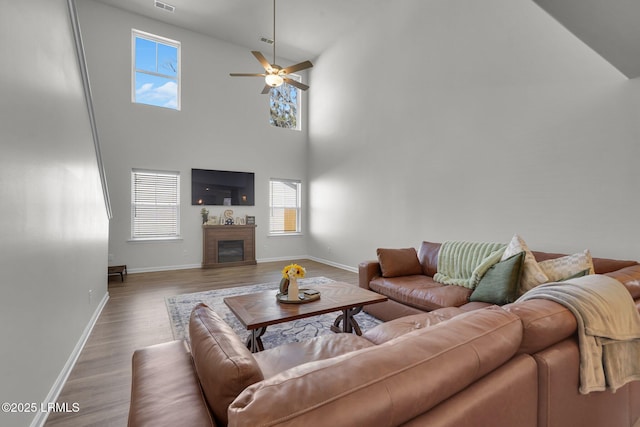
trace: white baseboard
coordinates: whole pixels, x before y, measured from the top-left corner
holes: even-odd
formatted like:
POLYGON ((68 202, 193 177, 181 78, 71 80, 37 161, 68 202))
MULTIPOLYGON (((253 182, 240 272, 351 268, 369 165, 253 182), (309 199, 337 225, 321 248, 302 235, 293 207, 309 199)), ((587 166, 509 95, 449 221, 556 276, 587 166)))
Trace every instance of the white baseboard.
POLYGON ((341 264, 331 261, 319 258, 310 256, 308 256, 307 259, 328 265, 351 272, 358 273, 358 268, 342 264, 341 264))
MULTIPOLYGON (((358 272, 358 268, 337 263, 327 260, 307 255, 298 255, 296 256, 290 256, 266 258, 261 258, 256 260, 257 263, 276 262, 290 262, 291 260, 302 259, 307 259, 328 265, 345 270, 357 273, 358 272)), ((177 270, 188 269, 201 268, 202 264, 188 264, 186 265, 158 266, 154 267, 132 268, 128 268, 128 273, 142 273, 177 270)))
MULTIPOLYGON (((46 406, 50 403, 55 403, 57 400, 89 337, 101 313, 109 298, 109 294, 107 291, 98 305, 71 354, 42 404, 46 406)), ((29 427, 39 427, 44 426, 50 412, 38 412, 38 413, 31 423, 29 427)))
POLYGON ((301 255, 299 256, 289 257, 267 258, 263 258, 256 261, 259 263, 268 262, 285 261, 289 261, 297 259, 306 259, 321 263, 352 272, 357 273, 359 268, 349 266, 342 264, 337 263, 327 260, 315 257, 308 255, 301 255))
POLYGON ((133 268, 127 268, 127 273, 142 273, 151 272, 166 271, 188 269, 200 268, 203 266, 200 264, 188 264, 186 265, 160 266, 153 267, 133 268))

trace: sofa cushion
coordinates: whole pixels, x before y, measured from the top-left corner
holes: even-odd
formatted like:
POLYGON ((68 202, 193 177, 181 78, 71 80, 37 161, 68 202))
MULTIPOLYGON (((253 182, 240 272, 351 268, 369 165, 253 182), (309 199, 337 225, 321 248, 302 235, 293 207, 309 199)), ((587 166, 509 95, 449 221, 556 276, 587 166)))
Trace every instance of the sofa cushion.
POLYGON ((587 249, 582 252, 574 254, 546 260, 538 262, 538 265, 542 270, 549 280, 553 282, 565 280, 570 277, 571 277, 588 269, 588 274, 594 274, 594 267, 590 251, 587 249))
POLYGON ((422 274, 422 267, 419 262, 415 248, 391 249, 377 248, 377 254, 383 277, 392 277, 422 274))
POLYGON ((420 314, 406 316, 389 321, 370 329, 363 334, 363 337, 377 345, 384 343, 407 333, 435 325, 450 319, 460 314, 466 313, 465 311, 456 307, 447 307, 420 314))
POLYGON ((191 346, 191 350, 197 374, 208 403, 217 421, 223 425, 227 425, 227 410, 230 403, 248 386, 264 379, 263 375, 257 363, 247 348, 234 331, 211 309, 206 305, 200 302, 192 311, 189 324, 189 331, 191 346))
POLYGON ((520 285, 519 293, 520 295, 533 288, 543 283, 548 282, 548 278, 540 268, 534 256, 523 239, 519 235, 515 234, 505 250, 501 260, 505 260, 510 257, 520 252, 525 251, 525 256, 524 265, 520 285))
POLYGON ((268 378, 293 367, 306 363, 330 358, 375 345, 370 340, 355 334, 340 333, 336 334, 324 335, 305 340, 301 342, 296 342, 280 345, 254 354, 254 357, 258 364, 265 378, 268 378))
POLYGON ((442 244, 423 241, 419 249, 418 253, 418 257, 423 270, 423 274, 432 277, 437 273, 438 256, 442 244))
POLYGON ((459 315, 446 322, 405 334, 383 344, 329 359, 298 366, 247 388, 229 407, 229 425, 322 425, 331 426, 344 425, 346 416, 352 426, 383 426, 400 425, 429 410, 504 364, 516 353, 522 336, 522 327, 519 318, 497 307, 485 309, 459 315))
POLYGON ((501 305, 515 301, 517 299, 519 286, 524 263, 525 253, 520 252, 494 265, 487 271, 478 284, 476 288, 470 296, 470 301, 478 301, 501 305))
POLYGON ((436 282, 430 277, 423 275, 410 276, 391 278, 385 278, 379 277, 372 280, 369 285, 370 289, 400 303, 425 311, 429 311, 445 307, 457 307, 467 303, 472 290, 464 287, 452 285, 443 285, 436 282))

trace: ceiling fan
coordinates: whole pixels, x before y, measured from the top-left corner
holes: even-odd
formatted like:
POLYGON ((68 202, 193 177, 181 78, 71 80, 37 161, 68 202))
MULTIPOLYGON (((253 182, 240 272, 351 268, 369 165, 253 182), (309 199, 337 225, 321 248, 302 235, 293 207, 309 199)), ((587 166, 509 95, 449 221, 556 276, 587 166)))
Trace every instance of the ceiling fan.
POLYGON ((302 90, 307 90, 309 86, 288 77, 289 74, 313 67, 313 65, 310 61, 306 61, 283 68, 275 63, 276 57, 276 39, 275 34, 276 12, 276 0, 273 0, 273 63, 270 64, 260 51, 250 51, 261 64, 265 70, 265 73, 258 74, 256 73, 230 73, 230 76, 251 77, 265 77, 265 86, 261 93, 265 94, 269 93, 270 89, 281 86, 285 82, 302 90))

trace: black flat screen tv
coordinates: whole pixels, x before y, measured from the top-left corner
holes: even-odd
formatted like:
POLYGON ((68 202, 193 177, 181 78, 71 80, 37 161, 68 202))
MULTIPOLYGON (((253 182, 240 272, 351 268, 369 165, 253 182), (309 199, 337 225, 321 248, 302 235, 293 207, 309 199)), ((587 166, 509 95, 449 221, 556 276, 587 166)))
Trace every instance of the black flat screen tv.
POLYGON ((254 206, 254 188, 255 174, 248 172, 239 172, 215 170, 197 169, 192 169, 191 179, 192 205, 244 206, 254 206))

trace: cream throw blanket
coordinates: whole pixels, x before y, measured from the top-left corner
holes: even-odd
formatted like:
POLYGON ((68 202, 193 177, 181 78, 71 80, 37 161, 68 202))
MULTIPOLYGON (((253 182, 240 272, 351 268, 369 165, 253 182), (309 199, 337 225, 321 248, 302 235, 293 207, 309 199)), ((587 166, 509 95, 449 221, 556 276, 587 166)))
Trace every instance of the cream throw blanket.
POLYGON ((434 276, 434 281, 448 285, 456 285, 474 289, 479 281, 489 268, 499 261, 507 245, 499 243, 452 241, 448 241, 443 243, 438 254, 437 272, 434 276))
POLYGON ((580 394, 587 394, 593 391, 602 391, 608 389, 614 392, 628 382, 640 379, 640 316, 628 291, 619 281, 604 275, 590 275, 558 283, 544 284, 532 289, 519 298, 516 302, 537 298, 551 300, 566 306, 577 318, 580 352, 580 394))

